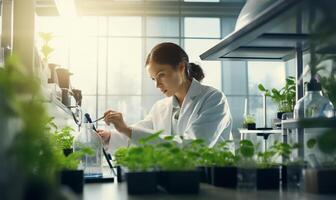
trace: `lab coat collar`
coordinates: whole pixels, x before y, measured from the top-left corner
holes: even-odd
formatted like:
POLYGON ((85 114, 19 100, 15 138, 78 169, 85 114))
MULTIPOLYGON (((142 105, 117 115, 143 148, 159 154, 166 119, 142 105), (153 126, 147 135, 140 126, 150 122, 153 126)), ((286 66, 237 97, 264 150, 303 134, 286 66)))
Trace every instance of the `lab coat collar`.
MULTIPOLYGON (((189 99, 193 100, 196 97, 202 92, 201 88, 201 84, 197 80, 193 78, 190 86, 185 97, 185 98, 184 102, 187 98, 189 101, 189 99)), ((173 96, 172 99, 172 105, 174 108, 178 108, 180 107, 177 99, 176 96, 173 96)))
POLYGON ((188 97, 192 99, 193 99, 199 95, 202 91, 201 89, 201 85, 200 82, 193 78, 189 89, 187 93, 186 97, 188 97))

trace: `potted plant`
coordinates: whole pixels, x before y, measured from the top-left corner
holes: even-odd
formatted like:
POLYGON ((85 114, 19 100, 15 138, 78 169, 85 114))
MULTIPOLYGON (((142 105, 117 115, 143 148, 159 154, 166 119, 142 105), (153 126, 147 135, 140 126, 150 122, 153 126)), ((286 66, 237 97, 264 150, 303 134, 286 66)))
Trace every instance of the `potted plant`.
POLYGON ((53 150, 54 154, 55 154, 58 161, 59 176, 60 176, 59 182, 61 185, 68 186, 71 190, 77 194, 82 194, 83 192, 84 179, 83 174, 83 170, 79 170, 77 169, 81 159, 85 155, 90 155, 94 153, 92 149, 88 147, 83 147, 80 151, 73 152, 72 145, 73 147, 73 141, 74 137, 69 133, 74 130, 70 127, 66 126, 59 131, 56 125, 53 121, 52 117, 48 124, 47 129, 50 130, 54 129, 53 134, 51 131, 51 137, 50 137, 53 150))
POLYGON ((296 149, 300 146, 296 143, 292 145, 285 143, 281 143, 276 141, 273 145, 274 146, 272 148, 276 151, 278 156, 281 156, 282 160, 281 169, 281 176, 280 174, 281 185, 283 189, 289 189, 294 190, 299 189, 303 174, 304 163, 302 160, 295 158, 291 158, 291 155, 294 149, 296 149))
POLYGON ((157 192, 157 173, 155 169, 156 165, 155 152, 154 145, 149 143, 157 139, 159 135, 162 131, 156 133, 145 138, 139 139, 139 146, 134 146, 127 148, 122 148, 117 150, 114 155, 117 164, 127 169, 126 175, 127 185, 127 189, 129 194, 149 194, 157 192))
POLYGON ((249 130, 255 130, 256 128, 256 123, 255 119, 253 115, 246 115, 243 122, 244 127, 248 129, 249 130))
POLYGON ((276 140, 273 145, 263 152, 258 152, 257 155, 257 189, 264 190, 278 190, 280 185, 280 164, 276 162, 277 156, 281 155, 276 147, 278 143, 276 140))
POLYGON ((275 88, 271 90, 267 89, 261 84, 258 85, 258 89, 273 100, 273 102, 277 104, 278 109, 277 118, 281 120, 282 118, 282 114, 285 113, 289 112, 293 112, 294 107, 295 103, 296 89, 295 78, 291 76, 290 75, 287 79, 286 77, 286 83, 284 87, 279 90, 275 88))
POLYGON ((254 190, 256 186, 256 177, 255 162, 254 158, 255 154, 255 147, 253 143, 249 140, 244 139, 246 140, 241 140, 239 143, 239 147, 236 149, 235 154, 236 155, 238 160, 237 163, 238 168, 237 171, 237 187, 238 189, 247 190, 254 190))
POLYGON ((52 126, 56 129, 53 135, 51 136, 54 138, 56 145, 58 145, 60 149, 62 149, 63 152, 65 156, 66 156, 70 155, 73 151, 73 144, 74 136, 70 133, 74 131, 74 129, 69 126, 65 126, 60 130, 59 131, 55 123, 51 123, 51 127, 52 126))
POLYGON ((212 183, 215 187, 216 186, 231 188, 236 188, 237 186, 237 163, 238 157, 233 154, 234 153, 230 151, 229 144, 233 141, 223 141, 216 145, 213 149, 213 153, 211 156, 212 161, 213 165, 212 170, 211 176, 212 174, 212 183))
POLYGON ((190 152, 188 152, 188 148, 180 147, 174 140, 173 142, 173 137, 166 137, 164 142, 160 143, 155 146, 156 151, 155 155, 157 159, 157 165, 160 170, 158 180, 159 185, 163 187, 167 192, 175 194, 198 193, 199 191, 199 173, 196 169, 197 162, 195 161, 194 156, 190 156, 190 152))
MULTIPOLYGON (((197 169, 199 171, 200 177, 200 182, 205 183, 211 184, 211 173, 212 159, 210 159, 212 154, 212 148, 209 148, 206 144, 205 146, 204 140, 200 139, 196 139, 184 145, 184 148, 187 152, 189 157, 193 157, 196 163, 197 169)), ((168 139, 169 137, 165 138, 168 139)))
MULTIPOLYGON (((257 155, 257 189, 261 189, 261 190, 265 189, 278 190, 280 185, 280 177, 286 184, 287 178, 287 173, 286 168, 282 167, 281 176, 280 175, 280 167, 281 167, 279 159, 282 158, 284 161, 284 165, 289 164, 289 156, 294 148, 297 148, 297 144, 292 146, 288 144, 275 141, 273 145, 263 152, 259 152, 257 155)), ((293 161, 292 166, 296 166, 297 163, 293 161)), ((301 173, 302 168, 298 168, 300 169, 298 173, 301 173)))
POLYGON ((49 43, 53 37, 53 34, 52 33, 40 32, 39 35, 42 40, 43 40, 43 44, 41 48, 41 51, 44 57, 43 59, 47 64, 49 59, 50 54, 55 50, 53 48, 49 46, 49 43))
POLYGON ((60 172, 60 178, 59 182, 61 185, 68 186, 71 190, 77 194, 82 194, 83 192, 84 179, 83 170, 79 170, 77 169, 81 158, 86 154, 89 155, 93 154, 93 152, 91 148, 85 147, 79 151, 77 151, 68 155, 64 155, 63 149, 59 149, 59 147, 56 143, 55 150, 54 148, 55 153, 58 153, 59 166, 60 172))
POLYGON ((307 147, 312 151, 308 156, 310 159, 310 168, 306 169, 305 174, 305 185, 306 191, 314 193, 325 194, 336 194, 336 185, 335 181, 336 177, 336 134, 335 136, 336 128, 330 128, 316 138, 312 138, 307 141, 307 147))

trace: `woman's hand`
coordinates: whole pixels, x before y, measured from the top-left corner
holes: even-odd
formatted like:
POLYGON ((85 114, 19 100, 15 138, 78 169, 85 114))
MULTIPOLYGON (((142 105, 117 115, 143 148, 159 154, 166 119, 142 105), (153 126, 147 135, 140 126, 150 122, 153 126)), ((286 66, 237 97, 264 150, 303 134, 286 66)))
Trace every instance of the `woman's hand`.
POLYGON ((111 134, 110 132, 105 130, 99 129, 98 128, 97 133, 102 139, 105 144, 108 144, 109 142, 109 141, 111 134))
POLYGON ((130 139, 131 135, 131 128, 127 126, 123 119, 122 113, 111 110, 110 110, 106 112, 105 111, 104 117, 105 115, 104 120, 107 125, 109 125, 112 123, 117 130, 117 131, 122 133, 129 137, 130 139))

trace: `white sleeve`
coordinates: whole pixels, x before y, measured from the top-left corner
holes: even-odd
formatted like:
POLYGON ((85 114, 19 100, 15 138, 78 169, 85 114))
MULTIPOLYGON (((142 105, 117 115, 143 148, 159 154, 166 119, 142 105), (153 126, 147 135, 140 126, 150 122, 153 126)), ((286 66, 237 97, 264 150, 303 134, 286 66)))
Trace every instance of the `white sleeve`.
POLYGON ((186 130, 184 135, 184 139, 203 139, 210 147, 214 146, 220 137, 227 139, 229 139, 229 135, 231 131, 232 122, 230 110, 228 105, 227 100, 223 93, 219 92, 213 92, 208 98, 205 103, 200 110, 195 120, 190 123, 186 130), (191 135, 195 138, 190 138, 191 135))
POLYGON ((154 104, 149 113, 144 119, 136 123, 131 126, 132 130, 131 139, 131 143, 136 144, 139 139, 143 137, 145 137, 151 134, 155 133, 153 124, 152 115, 155 106, 154 104))
POLYGON ((112 129, 108 145, 108 151, 112 156, 117 149, 121 147, 125 147, 128 146, 129 142, 129 138, 123 134, 118 132, 119 131, 113 130, 112 129))
POLYGON ((148 115, 142 120, 132 125, 131 124, 132 131, 132 135, 131 139, 124 135, 124 134, 120 133, 117 131, 111 131, 111 134, 108 145, 108 150, 112 155, 118 148, 128 146, 130 145, 130 143, 136 144, 139 138, 145 137, 155 132, 153 129, 152 113, 155 105, 154 105, 148 115))

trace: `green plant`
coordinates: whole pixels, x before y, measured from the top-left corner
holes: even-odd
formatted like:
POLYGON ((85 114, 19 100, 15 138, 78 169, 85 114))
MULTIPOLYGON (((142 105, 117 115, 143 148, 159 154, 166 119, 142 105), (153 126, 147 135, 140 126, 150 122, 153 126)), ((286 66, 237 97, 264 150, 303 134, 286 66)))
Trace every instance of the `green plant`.
POLYGON ((309 156, 314 157, 314 158, 313 162, 317 162, 319 163, 314 163, 316 165, 325 168, 336 168, 336 130, 335 128, 332 128, 328 129, 316 138, 312 138, 307 141, 307 148, 313 150, 313 153, 309 156), (317 152, 314 148, 315 148, 319 149, 318 150, 317 152))
POLYGON ((178 145, 173 139, 173 137, 168 136, 170 137, 166 137, 164 142, 160 143, 155 146, 156 151, 155 152, 155 156, 157 160, 156 163, 158 167, 162 170, 173 171, 181 171, 192 170, 196 168, 197 162, 194 158, 194 156, 189 156, 191 155, 190 151, 188 151, 184 148, 178 145))
POLYGON ((244 125, 251 124, 255 123, 255 119, 253 115, 246 115, 243 122, 244 125))
POLYGON ((46 33, 43 32, 39 33, 39 34, 41 38, 44 42, 44 43, 41 48, 41 52, 42 52, 44 56, 43 60, 46 62, 48 62, 50 54, 55 50, 49 46, 49 43, 53 37, 53 34, 51 33, 46 33))
POLYGON ((271 97, 272 100, 277 104, 279 113, 280 112, 293 112, 294 107, 295 103, 295 97, 296 93, 295 78, 290 76, 291 77, 286 78, 286 83, 284 87, 279 90, 278 90, 274 88, 271 90, 265 89, 265 87, 261 84, 258 85, 258 89, 266 95, 266 96, 271 97))
POLYGON ((68 170, 75 170, 77 169, 80 162, 80 161, 84 155, 94 155, 94 151, 91 148, 87 147, 83 147, 80 151, 76 151, 72 153, 67 156, 64 155, 63 150, 64 149, 57 148, 59 147, 57 144, 53 147, 56 147, 53 150, 57 158, 58 162, 58 168, 61 170, 67 169, 68 170))
POLYGON ((38 80, 23 67, 14 55, 5 59, 5 63, 4 68, 0 68, 0 125, 1 129, 0 134, 1 139, 5 145, 0 145, 1 151, 0 155, 1 161, 0 171, 2 179, 6 184, 4 187, 1 183, 0 189, 4 198, 11 198, 20 199, 24 197, 26 191, 36 182, 40 183, 46 187, 55 189, 56 183, 55 175, 57 174, 59 161, 53 150, 49 132, 46 128, 46 125, 50 119, 44 106, 38 99, 42 99, 38 80))
POLYGON ((145 171, 152 170, 158 167, 163 170, 168 170, 172 171, 177 170, 187 170, 194 169, 197 163, 197 159, 199 158, 200 149, 196 150, 196 147, 202 149, 203 149, 202 140, 195 140, 188 144, 184 146, 178 144, 174 141, 174 137, 170 136, 164 138, 164 140, 160 139, 159 136, 163 131, 160 131, 156 133, 144 138, 140 139, 137 146, 132 146, 128 148, 119 148, 114 154, 115 161, 117 164, 127 168, 131 171, 145 171))
POLYGON ((261 168, 268 168, 273 167, 279 165, 279 163, 277 163, 277 159, 281 157, 280 156, 284 159, 284 163, 282 164, 288 164, 290 156, 293 150, 294 149, 298 148, 298 145, 297 144, 291 145, 286 143, 282 143, 277 141, 275 141, 273 145, 267 150, 263 152, 259 152, 257 155, 258 160, 257 163, 258 167, 261 168))
MULTIPOLYGON (((321 79, 320 81, 324 92, 328 97, 330 101, 331 101, 335 108, 336 104, 336 70, 336 66, 333 66, 333 70, 331 72, 329 76, 325 77, 321 77, 321 79)), ((335 60, 334 62, 336 62, 335 60)))
POLYGON ((70 133, 74 131, 74 129, 68 126, 66 126, 60 130, 56 129, 57 130, 53 133, 52 138, 56 141, 56 145, 60 145, 58 146, 62 149, 72 149, 74 136, 70 133))
POLYGON ((241 140, 239 144, 239 148, 236 150, 236 154, 238 155, 240 159, 249 159, 253 158, 253 157, 255 153, 255 148, 253 143, 249 140, 248 140, 244 139, 246 140, 241 140))
POLYGON ((132 146, 128 148, 119 148, 114 154, 115 160, 117 164, 127 168, 131 171, 148 171, 154 169, 156 165, 156 162, 154 149, 154 145, 149 143, 159 139, 159 135, 164 131, 159 131, 147 137, 139 139, 139 146, 132 146))

